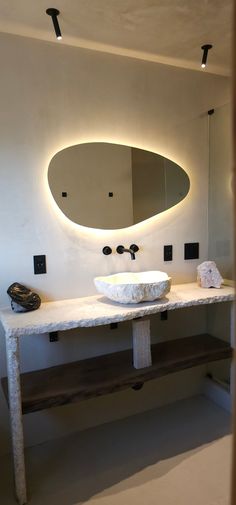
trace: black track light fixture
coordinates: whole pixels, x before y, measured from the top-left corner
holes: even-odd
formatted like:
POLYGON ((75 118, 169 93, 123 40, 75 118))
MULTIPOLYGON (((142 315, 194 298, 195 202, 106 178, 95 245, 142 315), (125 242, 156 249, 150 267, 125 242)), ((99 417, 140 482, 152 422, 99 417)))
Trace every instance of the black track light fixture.
POLYGON ((54 8, 48 8, 46 11, 46 13, 50 16, 51 16, 55 31, 56 36, 58 40, 61 40, 62 38, 61 32, 57 17, 60 13, 60 11, 58 9, 54 8))
POLYGON ((204 68, 206 67, 207 60, 209 48, 210 50, 213 46, 210 44, 206 44, 201 47, 202 51, 203 49, 203 54, 202 58, 201 67, 204 68))

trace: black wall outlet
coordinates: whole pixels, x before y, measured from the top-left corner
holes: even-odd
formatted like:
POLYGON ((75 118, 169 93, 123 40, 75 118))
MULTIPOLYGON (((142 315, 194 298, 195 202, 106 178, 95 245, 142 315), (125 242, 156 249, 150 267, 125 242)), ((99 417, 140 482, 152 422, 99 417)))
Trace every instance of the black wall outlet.
POLYGON ((37 256, 33 256, 34 266, 34 274, 46 274, 46 256, 44 255, 35 255, 37 256))
POLYGON ((192 259, 198 259, 199 257, 199 243, 185 243, 184 246, 184 258, 185 260, 192 259))
POLYGON ((164 261, 172 261, 173 251, 173 246, 171 245, 164 245, 164 261))

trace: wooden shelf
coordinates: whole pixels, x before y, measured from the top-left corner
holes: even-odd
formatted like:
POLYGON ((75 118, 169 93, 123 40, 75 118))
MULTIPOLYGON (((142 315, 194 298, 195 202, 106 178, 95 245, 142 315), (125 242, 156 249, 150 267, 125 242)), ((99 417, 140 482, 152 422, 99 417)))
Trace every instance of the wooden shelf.
MULTIPOLYGON (((152 366, 138 370, 132 367, 132 350, 124 351, 61 365, 41 370, 21 374, 22 410, 24 414, 52 407, 75 402, 125 389, 140 383, 209 362, 232 357, 232 350, 229 344, 208 334, 203 334, 195 336, 159 343, 152 346, 152 366)), ((8 402, 8 394, 7 380, 5 376, 2 380, 2 386, 8 402)))

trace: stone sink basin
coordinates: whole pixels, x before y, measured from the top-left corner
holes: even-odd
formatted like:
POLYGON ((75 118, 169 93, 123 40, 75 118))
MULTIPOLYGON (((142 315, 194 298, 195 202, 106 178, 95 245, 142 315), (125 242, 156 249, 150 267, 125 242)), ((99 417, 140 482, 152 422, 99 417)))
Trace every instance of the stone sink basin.
POLYGON ((103 294, 112 300, 124 304, 133 304, 148 301, 153 301, 166 295, 170 291, 171 283, 171 279, 165 272, 159 271, 148 271, 144 272, 139 272, 135 273, 131 272, 126 272, 95 278, 94 282, 98 292, 103 294))

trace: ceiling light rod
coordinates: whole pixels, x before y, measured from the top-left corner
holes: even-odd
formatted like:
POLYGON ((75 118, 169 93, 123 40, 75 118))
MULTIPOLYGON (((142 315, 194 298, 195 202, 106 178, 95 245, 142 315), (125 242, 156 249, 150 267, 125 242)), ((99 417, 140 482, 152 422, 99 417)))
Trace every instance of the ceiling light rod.
POLYGON ((56 36, 58 40, 61 40, 62 38, 61 32, 57 17, 60 13, 60 12, 58 9, 54 8, 48 8, 46 11, 46 13, 50 16, 51 16, 55 31, 56 36))
POLYGON ((209 48, 210 50, 213 46, 210 44, 206 44, 201 47, 202 51, 203 49, 203 53, 201 67, 204 68, 206 67, 207 59, 209 48))

